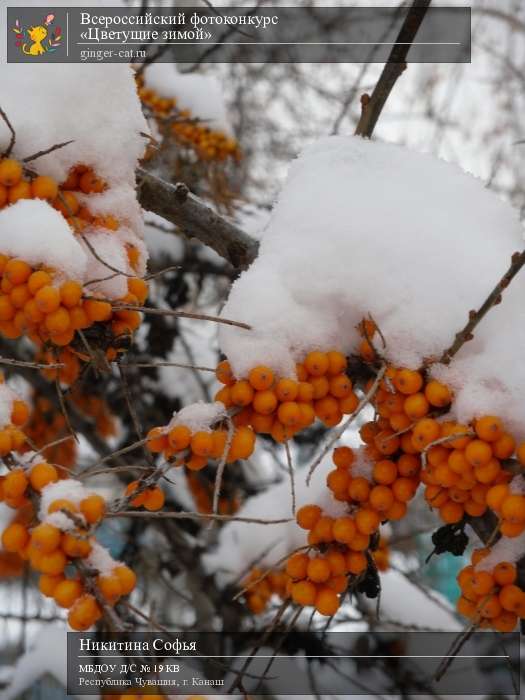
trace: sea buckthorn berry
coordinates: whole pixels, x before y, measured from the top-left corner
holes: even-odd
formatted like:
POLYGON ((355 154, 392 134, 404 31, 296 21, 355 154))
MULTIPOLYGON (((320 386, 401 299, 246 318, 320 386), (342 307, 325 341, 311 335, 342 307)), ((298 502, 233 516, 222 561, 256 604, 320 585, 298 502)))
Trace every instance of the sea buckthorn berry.
POLYGON ((418 421, 414 427, 412 433, 412 442, 417 449, 422 451, 424 449, 430 444, 439 438, 441 432, 439 423, 435 420, 430 418, 423 418, 418 421))
POLYGON ((56 468, 52 465, 45 462, 41 462, 32 467, 29 477, 29 480, 33 489, 37 491, 41 491, 46 486, 57 481, 59 477, 56 468))
POLYGON ((240 407, 244 407, 250 405, 254 397, 254 389, 248 381, 244 380, 240 380, 231 387, 231 400, 233 405, 240 407))
POLYGON ((31 191, 31 187, 29 182, 25 180, 21 180, 20 182, 13 186, 9 188, 8 195, 8 200, 10 204, 13 204, 20 200, 25 199, 30 199, 32 195, 31 191))
POLYGON ((423 385, 423 377, 419 372, 407 369, 399 369, 396 373, 393 379, 393 383, 396 389, 405 395, 414 394, 420 391, 423 385))
POLYGON ((316 525, 322 514, 321 508, 318 505, 311 504, 300 507, 296 514, 296 520, 299 527, 307 530, 311 530, 316 525))
POLYGON ((450 390, 446 385, 436 380, 430 380, 427 384, 424 391, 426 398, 430 405, 441 408, 450 404, 452 397, 450 390))
POLYGON ((392 491, 388 486, 380 485, 376 485, 371 489, 369 498, 370 506, 379 512, 382 513, 389 510, 393 504, 394 500, 394 496, 392 491))
POLYGON ((300 415, 300 428, 305 428, 309 426, 315 422, 315 413, 313 408, 310 403, 302 402, 297 403, 299 409, 300 415))
POLYGON ((318 590, 315 600, 315 609, 321 614, 325 616, 331 616, 335 614, 339 608, 340 602, 337 593, 326 585, 318 590))
POLYGON ((349 396, 352 391, 352 382, 349 377, 345 374, 340 374, 332 377, 329 381, 329 390, 332 396, 338 398, 343 399, 349 396))
POLYGON ((447 500, 439 509, 439 513, 441 518, 445 523, 449 524, 459 522, 462 518, 464 514, 464 509, 463 505, 455 502, 451 500, 447 500))
POLYGON ((347 360, 344 354, 338 351, 330 351, 326 354, 328 359, 328 368, 327 373, 332 376, 338 375, 344 372, 347 366, 347 360))
POLYGON ((190 429, 184 425, 176 425, 168 432, 168 443, 175 451, 179 451, 189 448, 192 438, 190 429))
POLYGON ((62 574, 55 576, 45 574, 41 574, 39 578, 39 582, 38 586, 41 593, 48 597, 52 597, 55 590, 59 583, 65 580, 62 574))
POLYGON ((378 484, 389 485, 393 483, 397 477, 397 468, 396 463, 390 460, 380 460, 374 465, 373 472, 373 478, 378 484))
POLYGON ((502 611, 502 607, 500 603, 499 599, 497 595, 491 595, 491 596, 482 600, 478 606, 478 610, 480 615, 484 618, 492 619, 497 617, 502 611))
POLYGON ((329 359, 326 353, 317 351, 313 351, 308 353, 304 361, 305 368, 310 375, 315 377, 319 377, 326 374, 330 366, 329 359))
POLYGON ((351 500, 358 502, 365 502, 368 500, 371 486, 369 482, 363 477, 355 477, 350 483, 348 489, 348 494, 351 500))
POLYGON ((407 454, 402 454, 397 463, 397 470, 399 474, 404 477, 410 477, 416 475, 419 471, 421 467, 421 462, 419 457, 415 455, 407 454))
POLYGON ((384 515, 384 520, 397 521, 402 520, 405 516, 407 511, 407 507, 406 503, 401 501, 395 500, 392 506, 384 515))
POLYGON ((355 521, 357 528, 362 534, 369 535, 376 531, 379 527, 381 520, 379 515, 374 510, 367 508, 363 508, 356 513, 355 517, 355 521))
POLYGON ((495 567, 493 573, 494 580, 498 585, 503 586, 512 584, 516 581, 517 574, 515 565, 508 562, 499 562, 495 567))
POLYGON ((26 283, 32 272, 32 269, 29 264, 22 260, 14 258, 7 262, 3 273, 12 285, 20 285, 26 283))
POLYGON ((23 469, 15 469, 8 473, 3 480, 3 484, 4 498, 17 499, 23 495, 28 485, 28 480, 23 469))
POLYGON ((493 577, 489 572, 485 571, 474 571, 472 579, 472 589, 475 594, 479 596, 485 596, 493 590, 494 586, 494 581, 493 577))
POLYGON ((366 339, 362 339, 359 344, 358 349, 359 354, 365 362, 370 362, 374 361, 376 354, 374 348, 370 342, 370 341, 366 339))
POLYGON ((60 334, 66 332, 70 326, 70 319, 68 311, 63 307, 59 307, 58 309, 46 315, 45 324, 50 333, 55 334, 60 334))
POLYGON ((400 477, 394 482, 391 487, 395 500, 405 503, 413 498, 417 490, 417 481, 413 479, 405 477, 400 477))
POLYGON ((61 541, 61 548, 68 557, 77 558, 83 558, 89 555, 92 549, 92 546, 90 542, 87 538, 85 532, 79 532, 77 536, 69 532, 63 534, 61 541))
POLYGON ((147 435, 147 440, 146 445, 148 449, 152 452, 157 453, 163 452, 166 448, 168 444, 168 437, 164 431, 163 427, 155 427, 150 430, 147 435))
POLYGON ((11 158, 5 158, 0 161, 0 183, 6 187, 11 187, 17 184, 21 180, 23 172, 22 166, 20 162, 11 158))
POLYGON ((346 563, 345 556, 339 551, 332 550, 326 553, 325 558, 329 565, 332 577, 336 576, 340 576, 346 572, 346 563))
POLYGON ((94 597, 90 594, 82 594, 75 602, 69 611, 68 618, 68 622, 71 628, 78 631, 85 631, 91 627, 101 617, 102 613, 94 597))
POLYGON ((518 494, 511 494, 505 498, 501 504, 501 511, 503 518, 512 523, 520 523, 525 521, 525 497, 518 494))
POLYGON ((89 524, 95 524, 101 520, 105 513, 106 505, 104 498, 97 494, 91 494, 80 501, 79 505, 80 511, 89 524))
POLYGON ((354 461, 354 454, 353 450, 349 447, 345 446, 341 446, 334 449, 332 455, 332 461, 338 468, 343 469, 349 469, 354 461))
POLYGON ((362 425, 359 431, 360 436, 364 443, 369 445, 374 443, 375 438, 380 431, 380 430, 375 421, 371 421, 362 425))
POLYGON ((448 466, 453 472, 457 474, 461 474, 471 469, 471 465, 467 460, 465 456, 464 450, 454 449, 456 450, 451 451, 448 458, 448 466))
POLYGON ((145 492, 145 497, 143 505, 146 510, 151 511, 156 511, 160 510, 163 506, 165 502, 165 497, 164 493, 160 487, 156 486, 155 488, 149 489, 145 492))
POLYGON ((53 575, 57 575, 63 572, 67 564, 67 560, 63 551, 59 549, 56 549, 48 553, 40 552, 41 556, 40 555, 38 570, 42 573, 53 575))
POLYGON ((310 606, 314 605, 317 593, 317 589, 315 585, 309 581, 303 580, 292 584, 291 591, 292 600, 299 605, 304 606, 310 606))
POLYGON ((346 568, 348 572, 354 575, 358 575, 365 571, 368 566, 368 562, 365 554, 361 551, 352 551, 347 554, 346 559, 346 568))
POLYGON ((332 531, 333 537, 337 542, 348 544, 352 541, 356 533, 356 525, 353 519, 349 516, 344 516, 334 520, 332 531))
POLYGON ((222 360, 217 366, 215 373, 216 377, 221 384, 227 385, 231 385, 235 383, 235 378, 232 371, 230 364, 227 360, 222 360))
POLYGON ((270 368, 263 365, 260 365, 250 370, 248 377, 248 381, 255 390, 259 391, 263 391, 271 388, 274 382, 274 373, 270 368))
POLYGON ((430 408, 429 404, 423 393, 419 392, 419 393, 412 394, 405 399, 404 406, 404 411, 408 417, 415 421, 426 416, 430 408))
POLYGON ((15 398, 12 405, 11 420, 13 424, 17 426, 21 426, 25 424, 29 417, 29 408, 27 404, 23 401, 15 398))
POLYGON ((31 190, 33 198, 37 198, 50 200, 54 200, 58 194, 58 184, 53 178, 46 176, 36 176, 31 183, 31 190))
POLYGON ((315 557, 310 559, 309 560, 307 566, 307 575, 308 579, 316 583, 325 583, 330 577, 331 572, 329 564, 324 557, 315 557))
POLYGON ((309 383, 311 384, 313 391, 313 400, 319 400, 325 397, 329 392, 329 383, 328 379, 324 376, 314 377, 316 376, 310 378, 309 383))
POLYGON ((65 579, 57 584, 53 592, 53 597, 57 605, 66 609, 70 608, 83 593, 83 586, 80 581, 72 579, 65 579))
POLYGON ((339 422, 341 415, 338 400, 331 396, 327 396, 315 402, 314 405, 315 414, 321 421, 327 425, 333 425, 335 421, 339 422))
POLYGON ((72 280, 68 280, 61 285, 59 291, 62 305, 69 309, 77 306, 80 304, 82 295, 82 288, 80 284, 72 280))
POLYGON ((104 181, 96 176, 92 170, 88 170, 82 174, 79 180, 79 186, 82 192, 86 194, 100 193, 107 187, 104 181))
POLYGON ((59 529, 49 523, 43 522, 34 528, 31 533, 31 545, 36 549, 46 554, 52 552, 57 549, 60 544, 61 537, 61 533, 59 529))
POLYGON ((235 432, 233 436, 229 452, 227 458, 228 462, 247 459, 250 457, 253 452, 255 445, 255 434, 250 427, 240 427, 235 432))
POLYGON ((56 499, 52 501, 48 508, 48 514, 61 511, 68 511, 72 513, 78 512, 78 508, 75 503, 67 499, 56 499))
POLYGON ((85 299, 83 303, 83 308, 87 315, 88 319, 92 322, 101 322, 109 320, 111 318, 112 312, 111 303, 95 299, 85 299))
POLYGON ((525 605, 525 593, 517 586, 513 584, 503 586, 499 593, 499 600, 502 607, 506 611, 519 614, 521 618, 525 605))
POLYGON ((120 582, 122 591, 122 595, 127 595, 133 591, 136 585, 136 575, 130 568, 125 565, 119 565, 113 569, 113 574, 117 576, 120 582))
POLYGON ((336 593, 341 593, 345 592, 348 586, 348 580, 347 575, 343 574, 332 576, 325 584, 336 593))
POLYGON ((502 420, 495 416, 483 416, 478 419, 475 422, 474 428, 477 435, 481 440, 488 442, 493 442, 499 439, 504 433, 502 420))
POLYGON ((388 456, 397 452, 400 446, 400 440, 391 429, 386 429, 379 432, 375 438, 374 444, 382 455, 388 456))
POLYGON ((494 456, 498 459, 502 460, 510 458, 514 453, 516 445, 515 439, 508 433, 503 433, 500 437, 491 444, 494 456))
POLYGON ((292 579, 304 579, 307 574, 307 569, 310 559, 305 553, 296 553, 289 557, 286 564, 286 572, 292 579))
POLYGON ((280 422, 285 426, 294 428, 293 427, 300 426, 301 414, 297 403, 292 401, 288 401, 281 403, 277 411, 277 415, 280 422))
POLYGON ((342 414, 352 414, 357 408, 359 404, 359 400, 357 396, 353 391, 348 396, 342 399, 339 399, 339 408, 342 414))
POLYGON ((38 289, 34 297, 37 308, 45 314, 49 314, 57 310, 60 305, 60 294, 57 288, 50 285, 45 285, 38 289))
POLYGON ((328 487, 332 492, 337 493, 346 493, 350 482, 350 476, 348 472, 342 469, 336 469, 328 473, 326 481, 328 487))
POLYGON ((110 604, 114 604, 122 594, 122 586, 119 577, 112 572, 108 574, 99 575, 97 578, 97 585, 102 595, 110 604))
POLYGON ((256 391, 252 404, 254 410, 259 414, 267 416, 272 414, 276 410, 278 403, 277 397, 274 391, 270 390, 265 390, 261 391, 256 391))
POLYGON ((213 450, 213 441, 211 432, 199 431, 191 437, 191 450, 197 455, 203 457, 209 457, 213 450))
POLYGON ((491 458, 487 464, 475 467, 474 471, 476 479, 483 484, 488 484, 493 483, 497 476, 501 470, 501 465, 498 459, 491 458))
POLYGON ((523 442, 517 447, 516 451, 516 455, 518 460, 522 466, 525 466, 525 442, 523 442))
POLYGON ((212 433, 212 437, 213 447, 211 455, 212 459, 218 459, 222 458, 225 452, 228 436, 227 430, 213 430, 212 433))
POLYGON ((3 548, 8 552, 14 553, 21 552, 29 541, 29 534, 25 526, 20 523, 14 522, 7 526, 4 530, 2 534, 1 540, 3 548))
POLYGON ((518 619, 515 614, 505 610, 501 610, 503 611, 495 618, 491 620, 492 626, 495 630, 503 633, 507 633, 511 632, 515 629, 518 619))
POLYGON ((333 531, 334 519, 328 516, 321 516, 316 523, 311 531, 312 536, 318 543, 325 542, 329 542, 333 540, 333 531))
POLYGON ((488 464, 492 457, 492 450, 489 444, 483 440, 475 439, 469 443, 465 449, 465 458, 474 467, 482 466, 488 464))
POLYGON ((507 484, 499 484, 491 487, 488 491, 486 495, 486 502, 489 508, 498 513, 500 512, 503 501, 509 496, 510 490, 507 484))
POLYGON ((266 600, 262 596, 258 594, 252 593, 247 596, 247 606, 253 614, 260 614, 265 610, 266 606, 266 600))

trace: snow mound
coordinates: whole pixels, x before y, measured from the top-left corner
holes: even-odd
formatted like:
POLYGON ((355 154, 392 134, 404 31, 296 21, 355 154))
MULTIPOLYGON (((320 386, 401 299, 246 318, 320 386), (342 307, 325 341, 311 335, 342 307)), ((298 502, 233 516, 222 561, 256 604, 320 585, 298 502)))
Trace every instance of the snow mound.
POLYGON ((87 257, 81 246, 73 234, 64 217, 46 202, 38 199, 33 200, 27 199, 7 207, 0 212, 0 248, 4 254, 22 259, 34 267, 42 265, 59 270, 70 279, 83 280, 86 273, 87 257))
POLYGON ((176 98, 176 107, 181 110, 189 109, 192 116, 204 120, 211 129, 220 130, 231 136, 232 131, 224 99, 224 92, 219 80, 214 76, 199 74, 185 74, 179 73, 173 64, 156 62, 150 65, 143 73, 145 85, 152 89, 162 97, 167 98, 176 98))
MULTIPOLYGON (((438 358, 467 320, 469 310, 478 308, 508 267, 512 253, 523 248, 523 233, 515 211, 470 174, 433 156, 412 151, 400 146, 352 137, 333 136, 309 146, 291 166, 289 175, 263 236, 258 258, 233 286, 222 315, 252 325, 252 332, 226 325, 220 328, 220 343, 237 376, 244 376, 253 365, 266 363, 282 374, 294 376, 294 363, 311 350, 337 348, 346 352, 355 351, 359 339, 355 326, 370 313, 387 339, 386 357, 393 363, 417 368, 424 358, 438 358)), ((434 365, 436 374, 450 382, 457 394, 456 407, 461 420, 483 412, 495 412, 509 421, 510 427, 525 426, 525 405, 521 399, 525 386, 525 368, 521 349, 525 343, 524 311, 525 275, 518 276, 505 292, 502 303, 491 310, 448 369, 434 365), (508 337, 510 327, 514 336, 511 343, 508 337)))
POLYGON ((108 575, 122 562, 115 561, 111 556, 106 548, 96 542, 93 542, 91 551, 86 560, 86 564, 90 567, 98 571, 102 575, 108 575))
POLYGON ((178 425, 184 425, 188 427, 192 433, 199 431, 210 431, 211 425, 226 417, 226 412, 223 404, 219 402, 207 403, 203 401, 199 401, 195 403, 185 407, 175 414, 165 430, 169 430, 178 425))

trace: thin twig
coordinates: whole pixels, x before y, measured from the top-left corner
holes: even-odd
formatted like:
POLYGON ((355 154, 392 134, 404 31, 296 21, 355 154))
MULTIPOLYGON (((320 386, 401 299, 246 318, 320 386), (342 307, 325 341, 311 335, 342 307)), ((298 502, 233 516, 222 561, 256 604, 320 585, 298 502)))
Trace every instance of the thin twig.
POLYGON ((216 514, 180 511, 159 511, 155 512, 141 511, 119 511, 108 513, 106 517, 131 517, 161 519, 179 519, 202 520, 216 520, 226 522, 240 522, 267 525, 273 525, 293 522, 294 518, 272 519, 252 518, 236 516, 216 514))
POLYGON ((290 450, 289 445, 287 440, 285 443, 285 447, 290 484, 292 505, 292 513, 295 517, 296 507, 296 501, 295 478, 294 469, 290 450))
POLYGON ((40 370, 51 369, 59 369, 65 366, 63 363, 53 363, 49 364, 43 363, 38 363, 26 361, 17 360, 12 358, 8 358, 0 356, 0 365, 29 368, 40 370))
POLYGON ((46 149, 37 152, 33 154, 22 159, 22 163, 27 163, 37 159, 42 156, 43 156, 60 149, 75 142, 74 140, 70 140, 65 142, 54 145, 46 149))
POLYGON ((15 144, 16 140, 16 133, 7 115, 4 110, 0 106, 0 117, 2 118, 9 130, 11 135, 9 144, 2 156, 7 158, 11 153, 15 144))
POLYGON ((217 469, 214 486, 212 506, 212 512, 216 515, 219 509, 219 500, 223 475, 234 434, 234 425, 230 417, 228 417, 228 430, 226 442, 217 469))
POLYGON ((126 367, 145 368, 168 367, 176 367, 180 368, 214 373, 216 372, 215 368, 208 367, 182 363, 163 361, 157 361, 159 362, 144 363, 140 363, 126 362, 126 367))
POLYGON ((320 453, 310 468, 306 480, 308 486, 315 470, 319 465, 324 457, 339 439, 362 410, 370 401, 378 390, 381 381, 387 369, 387 365, 383 364, 379 370, 373 383, 369 390, 361 400, 355 410, 342 425, 333 432, 331 437, 325 444, 320 453))
POLYGON ((161 309, 150 307, 146 307, 127 304, 120 304, 114 303, 111 307, 115 310, 132 310, 147 314, 154 315, 177 317, 209 321, 221 324, 234 326, 248 330, 253 328, 248 324, 220 317, 203 314, 192 313, 192 312, 177 311, 169 309, 161 309))

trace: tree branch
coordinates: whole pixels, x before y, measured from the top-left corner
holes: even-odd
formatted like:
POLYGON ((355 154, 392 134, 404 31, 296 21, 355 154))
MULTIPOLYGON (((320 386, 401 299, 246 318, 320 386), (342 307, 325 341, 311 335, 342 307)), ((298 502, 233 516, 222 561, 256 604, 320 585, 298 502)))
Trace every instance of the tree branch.
POLYGON ((406 68, 406 58, 409 51, 430 4, 431 0, 414 0, 407 14, 385 66, 370 98, 363 96, 362 101, 362 112, 354 134, 368 137, 372 135, 375 126, 385 104, 397 80, 406 68))
POLYGON ((139 200, 143 208, 156 214, 176 225, 187 236, 198 240, 211 248, 237 269, 246 269, 255 258, 258 250, 258 242, 252 238, 233 223, 215 212, 198 198, 193 195, 183 183, 172 185, 140 167, 137 172, 137 188, 139 200))

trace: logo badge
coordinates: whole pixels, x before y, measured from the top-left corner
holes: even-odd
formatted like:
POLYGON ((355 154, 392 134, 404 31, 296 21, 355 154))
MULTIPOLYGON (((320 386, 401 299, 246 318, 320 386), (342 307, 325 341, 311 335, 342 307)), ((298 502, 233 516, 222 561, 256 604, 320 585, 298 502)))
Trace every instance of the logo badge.
POLYGON ((38 57, 46 54, 55 52, 60 45, 63 37, 61 27, 57 26, 52 29, 50 28, 55 18, 55 14, 48 14, 43 20, 42 24, 37 24, 24 29, 21 24, 19 19, 16 19, 13 29, 15 36, 15 45, 22 54, 32 57, 38 57))

